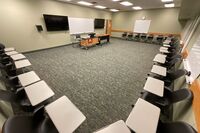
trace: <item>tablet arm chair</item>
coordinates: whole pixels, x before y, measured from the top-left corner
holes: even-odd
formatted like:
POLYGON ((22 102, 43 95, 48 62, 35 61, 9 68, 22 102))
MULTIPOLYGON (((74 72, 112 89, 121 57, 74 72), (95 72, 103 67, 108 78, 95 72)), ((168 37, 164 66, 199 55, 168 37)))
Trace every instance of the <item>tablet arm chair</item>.
POLYGON ((122 38, 127 39, 127 32, 125 32, 122 34, 122 38))
POLYGON ((128 40, 132 40, 133 38, 133 33, 129 33, 127 37, 128 40))
POLYGON ((182 59, 182 55, 180 54, 176 54, 171 57, 166 57, 166 60, 169 61, 174 60, 172 59, 178 58, 182 59))
POLYGON ((171 61, 167 62, 164 64, 162 65, 164 66, 169 70, 178 62, 182 60, 179 58, 173 58, 171 61))
POLYGON ((32 115, 28 115, 14 116, 9 118, 4 124, 2 129, 2 133, 36 133, 58 133, 58 132, 56 128, 53 123, 49 117, 45 115, 43 109, 40 109, 32 115))
POLYGON ((0 54, 4 53, 5 45, 1 43, 0 44, 0 54))
POLYGON ((197 133, 197 131, 190 125, 184 122, 176 122, 164 123, 160 122, 158 128, 157 133, 197 133))
POLYGON ((192 92, 188 89, 184 88, 185 89, 181 89, 174 91, 166 90, 164 96, 165 97, 160 97, 149 92, 145 91, 141 96, 141 98, 161 108, 161 110, 164 110, 175 103, 185 100, 192 100, 193 96, 192 92))
POLYGON ((193 94, 189 89, 183 88, 185 89, 181 89, 174 91, 166 91, 169 93, 165 94, 164 98, 160 99, 157 101, 156 100, 156 104, 162 107, 170 106, 171 105, 178 102, 185 100, 192 100, 193 96, 193 94))
POLYGON ((185 75, 190 76, 191 74, 191 72, 184 69, 180 69, 174 72, 167 72, 167 76, 162 80, 165 82, 165 86, 170 86, 174 80, 175 80, 185 75))

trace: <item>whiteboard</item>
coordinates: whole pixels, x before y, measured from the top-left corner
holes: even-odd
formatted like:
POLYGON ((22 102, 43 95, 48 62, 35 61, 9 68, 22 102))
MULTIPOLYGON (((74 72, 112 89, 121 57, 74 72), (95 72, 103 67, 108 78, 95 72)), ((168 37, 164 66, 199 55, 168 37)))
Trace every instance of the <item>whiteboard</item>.
POLYGON ((192 81, 193 80, 195 80, 198 76, 200 73, 200 34, 199 36, 192 48, 189 53, 188 59, 189 65, 191 72, 192 81))
POLYGON ((69 24, 69 28, 70 34, 74 34, 89 33, 94 32, 94 19, 82 18, 74 18, 70 17, 68 18, 69 24))
POLYGON ((134 27, 133 32, 140 33, 148 33, 151 21, 152 20, 136 20, 135 23, 134 27))

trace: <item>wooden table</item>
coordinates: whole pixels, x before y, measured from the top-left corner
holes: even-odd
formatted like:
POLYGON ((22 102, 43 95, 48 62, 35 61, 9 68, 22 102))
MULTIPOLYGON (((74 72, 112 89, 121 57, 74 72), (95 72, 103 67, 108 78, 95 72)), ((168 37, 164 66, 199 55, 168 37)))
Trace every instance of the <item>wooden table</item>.
POLYGON ((10 56, 13 61, 22 60, 20 59, 25 59, 26 57, 22 54, 15 54, 10 56))
POLYGON ((127 120, 126 121, 126 125, 131 129, 137 133, 156 133, 159 119, 160 113, 160 108, 159 108, 152 104, 140 98, 139 98, 136 103, 129 116, 127 120))
POLYGON ((155 65, 153 65, 151 72, 162 76, 166 76, 167 74, 167 68, 161 66, 155 65))
POLYGON ((17 76, 18 79, 22 86, 24 87, 28 85, 32 84, 38 81, 40 81, 40 79, 37 74, 33 71, 29 71, 31 72, 24 73, 17 76))
POLYGON ((127 126, 126 125, 124 121, 122 120, 120 120, 106 127, 95 132, 93 133, 131 133, 131 132, 127 126))
POLYGON ((80 43, 80 45, 86 48, 93 46, 99 43, 99 38, 97 37, 93 37, 95 38, 83 38, 80 43))
POLYGON ((71 133, 81 125, 81 124, 86 118, 80 111, 66 96, 62 96, 62 97, 51 103, 45 107, 45 109, 55 126, 60 133, 71 133))
POLYGON ((151 93, 152 93, 161 97, 163 97, 164 91, 164 81, 160 80, 150 77, 148 77, 144 87, 144 91, 145 90, 151 93))
POLYGON ((28 61, 30 60, 25 59, 23 60, 16 61, 14 62, 16 69, 18 69, 30 66, 32 64, 28 61))
POLYGON ((35 106, 39 104, 48 99, 54 95, 54 93, 50 87, 45 83, 47 82, 42 81, 38 81, 40 82, 35 83, 24 88, 28 98, 32 106, 35 106))
POLYGON ((166 61, 166 59, 167 55, 161 54, 157 54, 153 60, 155 62, 162 63, 163 65, 166 61))
POLYGON ((99 38, 99 43, 100 45, 102 40, 107 40, 107 43, 111 42, 110 41, 110 35, 108 34, 99 34, 95 36, 99 38))

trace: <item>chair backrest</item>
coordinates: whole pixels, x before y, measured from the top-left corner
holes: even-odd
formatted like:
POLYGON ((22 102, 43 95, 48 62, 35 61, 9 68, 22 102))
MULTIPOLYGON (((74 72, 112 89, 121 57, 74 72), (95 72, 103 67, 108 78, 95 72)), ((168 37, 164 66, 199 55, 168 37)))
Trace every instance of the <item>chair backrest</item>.
POLYGON ((178 58, 173 58, 170 62, 166 63, 168 69, 169 68, 170 69, 172 67, 179 61, 182 59, 178 58))
POLYGON ((4 50, 5 48, 5 44, 4 46, 1 42, 0 45, 0 50, 4 50))
POLYGON ((197 131, 190 125, 184 122, 173 122, 169 123, 164 123, 160 124, 158 133, 197 133, 197 131))
POLYGON ((80 34, 76 34, 76 39, 82 38, 81 37, 81 35, 80 34))
POLYGON ((40 133, 59 133, 55 126, 49 117, 46 117, 41 123, 39 127, 37 132, 40 133))
POLYGON ((168 73, 168 78, 169 76, 170 80, 174 80, 179 78, 189 73, 188 72, 188 71, 184 69, 181 69, 177 70, 178 71, 168 73))
POLYGON ((182 56, 181 54, 176 54, 171 57, 167 57, 166 59, 167 61, 171 61, 176 58, 180 58, 181 60, 182 56))
POLYGON ((180 89, 173 92, 171 94, 169 97, 169 99, 171 103, 171 104, 179 102, 183 100, 190 99, 194 98, 193 97, 193 95, 192 91, 188 90, 190 89, 183 88, 185 89, 180 89))
POLYGON ((127 36, 127 32, 124 32, 122 35, 122 37, 126 37, 127 36))

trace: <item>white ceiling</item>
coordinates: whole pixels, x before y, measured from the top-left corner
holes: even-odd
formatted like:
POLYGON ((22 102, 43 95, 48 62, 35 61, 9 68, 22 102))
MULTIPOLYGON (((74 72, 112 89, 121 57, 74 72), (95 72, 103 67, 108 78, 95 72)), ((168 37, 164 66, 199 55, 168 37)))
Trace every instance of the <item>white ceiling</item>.
MULTIPOLYGON (((112 8, 117 9, 119 9, 121 11, 128 11, 133 10, 132 7, 135 6, 139 6, 143 8, 144 9, 152 9, 161 8, 165 8, 164 5, 164 3, 159 0, 125 0, 123 1, 128 1, 134 4, 132 5, 134 6, 127 6, 129 7, 121 5, 120 2, 114 2, 111 0, 83 0, 84 1, 92 3, 94 3, 94 5, 92 6, 88 6, 94 8, 95 5, 99 5, 107 7, 109 9, 100 9, 103 10, 108 10, 112 8)), ((64 1, 68 3, 71 3, 81 5, 76 2, 81 1, 81 0, 72 0, 69 2, 66 1, 68 0, 56 0, 59 1, 64 1)), ((174 0, 175 6, 176 7, 180 7, 181 3, 181 0, 174 0)), ((122 1, 124 0, 119 0, 122 1)))

